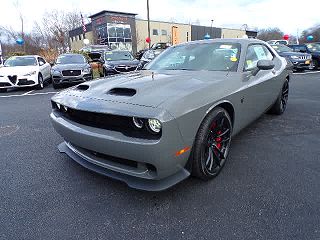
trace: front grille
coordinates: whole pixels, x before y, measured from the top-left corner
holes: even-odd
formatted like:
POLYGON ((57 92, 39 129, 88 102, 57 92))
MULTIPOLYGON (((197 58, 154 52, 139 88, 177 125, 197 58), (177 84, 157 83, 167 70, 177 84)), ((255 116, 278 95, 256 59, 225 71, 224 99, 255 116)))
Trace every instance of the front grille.
POLYGON ((108 114, 91 112, 79 110, 68 108, 67 109, 60 105, 60 109, 58 108, 56 103, 52 102, 53 109, 57 111, 64 117, 74 122, 87 126, 114 131, 120 132, 126 136, 145 139, 152 140, 160 139, 161 133, 156 135, 152 134, 146 129, 138 129, 134 127, 133 122, 131 117, 108 114))
POLYGON ((306 60, 310 58, 307 56, 299 56, 300 61, 301 60, 306 60))
POLYGON ((17 85, 22 86, 26 85, 30 85, 35 84, 35 82, 31 80, 23 79, 19 79, 19 81, 17 85))
POLYGON ((3 87, 12 86, 8 83, 4 83, 0 82, 0 87, 3 87))
POLYGON ((115 67, 116 70, 120 72, 127 72, 134 71, 136 68, 136 66, 121 66, 123 65, 115 67))
POLYGON ((80 76, 81 74, 81 70, 63 70, 62 73, 63 76, 80 76))
POLYGON ((17 80, 17 75, 11 75, 13 76, 8 76, 8 78, 12 84, 16 84, 17 80))

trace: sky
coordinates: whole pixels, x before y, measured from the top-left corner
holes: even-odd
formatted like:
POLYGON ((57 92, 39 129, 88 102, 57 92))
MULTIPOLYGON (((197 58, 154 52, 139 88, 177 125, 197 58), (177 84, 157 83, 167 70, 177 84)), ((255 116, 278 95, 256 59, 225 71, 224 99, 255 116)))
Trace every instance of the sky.
MULTIPOLYGON (((211 19, 215 27, 220 27, 239 28, 246 23, 251 28, 257 27, 258 28, 279 27, 284 33, 295 35, 303 30, 320 23, 319 7, 320 5, 319 0, 309 0, 302 4, 297 4, 289 0, 159 0, 150 0, 150 18, 153 20, 173 21, 185 23, 194 23, 199 21, 201 25, 211 26, 211 19)), ((56 0, 52 1, 44 0, 1 0, 0 9, 0 26, 12 27, 13 29, 20 30, 21 26, 19 15, 20 10, 24 18, 26 31, 31 31, 35 21, 40 21, 45 13, 55 9, 67 11, 77 11, 85 16, 96 13, 102 10, 108 10, 137 13, 139 18, 147 19, 146 0, 94 0, 90 1, 78 0, 56 0)))

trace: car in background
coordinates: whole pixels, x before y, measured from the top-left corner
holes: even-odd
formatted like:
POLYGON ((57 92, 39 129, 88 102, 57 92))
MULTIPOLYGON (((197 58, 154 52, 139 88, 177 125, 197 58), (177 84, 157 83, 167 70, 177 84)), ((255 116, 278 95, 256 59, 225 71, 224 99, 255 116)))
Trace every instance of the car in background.
POLYGON ((37 55, 28 55, 24 56, 14 56, 9 58, 4 62, 4 66, 0 68, 0 91, 6 91, 11 88, 34 87, 38 89, 43 89, 46 81, 47 82, 51 81, 51 67, 49 63, 43 58, 37 55))
POLYGON ((277 52, 280 56, 284 57, 290 61, 293 65, 294 70, 304 70, 311 69, 312 67, 312 55, 307 53, 295 52, 289 47, 285 45, 279 44, 272 44, 274 45, 270 45, 273 49, 277 51, 277 52))
POLYGON ((91 67, 87 59, 81 54, 67 54, 63 54, 58 57, 54 65, 51 70, 53 87, 57 88, 61 87, 65 85, 71 85, 78 84, 83 82, 93 80, 93 72, 91 67))
MULTIPOLYGON (((162 49, 165 50, 167 48, 171 46, 171 44, 169 43, 165 43, 159 42, 161 43, 154 43, 151 47, 150 49, 156 50, 158 49, 162 49)), ((149 49, 143 49, 139 51, 136 54, 136 59, 141 60, 142 57, 145 52, 149 50, 149 49)))
POLYGON ((320 44, 314 43, 306 43, 308 44, 303 44, 289 45, 287 46, 293 49, 293 51, 298 52, 307 53, 312 55, 313 68, 316 70, 318 70, 320 66, 320 44))
POLYGON ((171 44, 167 43, 154 43, 151 48, 147 50, 144 51, 137 69, 139 70, 144 68, 144 66, 150 62, 156 57, 162 53, 163 51, 171 46, 171 44))
POLYGON ((98 173, 123 181, 133 188, 152 191, 160 191, 170 187, 192 175, 204 180, 210 180, 217 176, 223 168, 227 160, 232 137, 260 116, 267 111, 280 116, 286 109, 289 91, 289 82, 291 70, 287 68, 288 63, 263 41, 247 39, 215 39, 203 41, 187 42, 168 49, 146 66, 145 70, 116 76, 108 81, 103 79, 81 84, 67 91, 63 91, 53 96, 51 119, 54 129, 63 137, 64 142, 58 146, 60 152, 65 153, 72 159, 87 168, 98 173))
POLYGON ((278 44, 287 45, 290 43, 286 40, 271 40, 267 41, 267 43, 272 44, 278 44))
POLYGON ((133 71, 137 69, 139 62, 138 60, 134 58, 131 52, 122 50, 115 50, 111 51, 105 51, 103 57, 102 61, 103 63, 103 75, 106 76, 133 71))

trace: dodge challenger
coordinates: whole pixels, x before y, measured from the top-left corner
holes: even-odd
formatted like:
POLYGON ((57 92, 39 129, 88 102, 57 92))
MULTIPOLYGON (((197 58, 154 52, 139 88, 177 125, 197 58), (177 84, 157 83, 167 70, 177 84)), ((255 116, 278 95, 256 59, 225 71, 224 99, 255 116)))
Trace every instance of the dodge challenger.
POLYGON ((216 177, 222 170, 228 157, 232 137, 249 124, 266 112, 281 115, 287 107, 291 71, 286 60, 278 55, 276 51, 263 41, 246 39, 217 39, 184 43, 168 48, 143 70, 109 78, 109 81, 101 80, 84 83, 59 93, 52 98, 52 107, 51 120, 56 131, 65 139, 58 147, 59 151, 66 154, 72 159, 88 169, 121 181, 134 188, 150 191, 158 191, 166 189, 185 179, 191 175, 206 180, 216 177))

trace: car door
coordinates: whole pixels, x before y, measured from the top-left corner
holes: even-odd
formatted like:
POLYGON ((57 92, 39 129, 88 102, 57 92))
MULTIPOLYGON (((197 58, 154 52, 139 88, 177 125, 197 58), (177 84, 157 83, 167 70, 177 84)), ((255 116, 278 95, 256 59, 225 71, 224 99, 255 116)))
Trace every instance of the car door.
POLYGON ((271 60, 275 62, 275 57, 265 44, 252 44, 247 47, 246 57, 244 65, 244 78, 247 82, 247 92, 246 97, 249 119, 253 120, 265 112, 274 102, 279 93, 279 85, 277 81, 280 83, 279 75, 281 71, 276 69, 266 70, 261 70, 254 76, 252 73, 253 70, 257 68, 257 64, 259 60, 271 60))
POLYGON ((46 62, 43 58, 39 57, 38 56, 39 68, 40 66, 40 71, 44 79, 44 80, 49 78, 50 76, 50 64, 46 62))

